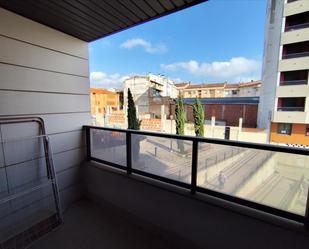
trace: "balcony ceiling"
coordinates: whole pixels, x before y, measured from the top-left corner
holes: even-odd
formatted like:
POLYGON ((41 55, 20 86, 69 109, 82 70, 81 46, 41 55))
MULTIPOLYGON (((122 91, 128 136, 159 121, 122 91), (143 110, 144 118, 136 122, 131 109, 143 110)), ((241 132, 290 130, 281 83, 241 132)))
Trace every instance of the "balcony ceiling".
POLYGON ((111 0, 47 0, 0 0, 0 6, 30 19, 68 34, 85 41, 90 42, 95 40, 115 33, 145 22, 206 1, 208 0, 111 0))

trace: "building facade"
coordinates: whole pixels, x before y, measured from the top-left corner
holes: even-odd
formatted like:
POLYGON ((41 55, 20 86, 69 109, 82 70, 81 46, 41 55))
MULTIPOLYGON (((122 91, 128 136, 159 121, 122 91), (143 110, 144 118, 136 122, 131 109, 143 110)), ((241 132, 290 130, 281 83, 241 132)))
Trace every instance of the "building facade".
POLYGON ((176 84, 177 89, 180 96, 184 98, 212 98, 235 97, 258 97, 260 94, 261 81, 249 81, 251 82, 246 82, 230 84, 226 83, 208 84, 198 84, 184 83, 176 84))
POLYGON ((105 113, 107 108, 117 109, 119 106, 119 94, 116 92, 109 91, 105 89, 97 88, 90 88, 90 93, 91 111, 91 115, 103 114, 105 113))
POLYGON ((160 110, 160 105, 166 103, 166 100, 163 101, 163 99, 170 98, 177 98, 178 94, 176 87, 173 81, 163 76, 159 75, 154 75, 150 74, 146 76, 134 76, 128 79, 123 82, 123 96, 124 106, 128 105, 127 104, 127 94, 129 87, 136 105, 138 109, 138 114, 153 114, 157 115, 161 112, 156 110, 160 110))
POLYGON ((269 139, 271 143, 301 145, 309 145, 309 98, 308 74, 309 68, 309 1, 305 0, 273 0, 268 3, 267 21, 265 32, 266 34, 262 75, 262 85, 260 102, 258 116, 258 127, 269 129, 269 139))

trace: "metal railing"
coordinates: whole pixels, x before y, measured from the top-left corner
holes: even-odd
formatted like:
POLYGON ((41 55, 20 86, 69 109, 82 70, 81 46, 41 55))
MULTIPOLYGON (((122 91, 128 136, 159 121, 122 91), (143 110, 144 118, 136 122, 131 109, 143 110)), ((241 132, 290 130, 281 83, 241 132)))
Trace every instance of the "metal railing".
MULTIPOLYGON (((302 223, 308 228, 309 222, 309 204, 307 200, 304 215, 292 212, 261 203, 238 197, 227 192, 225 193, 217 189, 212 189, 207 187, 208 185, 201 186, 200 181, 198 184, 198 178, 199 152, 202 145, 207 143, 211 146, 226 146, 232 148, 241 148, 241 151, 251 149, 258 152, 245 160, 245 163, 261 161, 261 157, 264 164, 275 152, 282 153, 286 153, 301 156, 309 156, 309 150, 294 148, 283 146, 277 146, 266 144, 262 144, 216 139, 188 136, 183 136, 171 134, 140 131, 125 129, 120 129, 92 126, 84 126, 86 134, 87 152, 87 160, 101 163, 122 170, 128 174, 133 174, 138 175, 180 187, 189 190, 193 195, 197 192, 201 193, 260 211, 302 223), (140 148, 139 141, 137 145, 137 137, 147 137, 142 141, 147 141, 148 137, 164 140, 168 139, 187 142, 191 144, 190 155, 191 162, 189 166, 191 170, 190 181, 182 181, 178 178, 173 179, 151 172, 135 167, 135 157, 134 148, 138 147, 138 151, 140 148), (113 153, 119 153, 113 157, 118 159, 119 155, 125 156, 123 162, 118 163, 100 156, 100 151, 95 154, 93 150, 98 150, 93 147, 95 143, 94 139, 98 141, 104 141, 104 138, 96 138, 92 135, 97 135, 100 131, 104 133, 119 133, 119 137, 123 139, 122 149, 116 148, 113 153), (266 154, 258 154, 264 152, 266 154)), ((239 172, 240 168, 248 169, 248 165, 233 167, 233 172, 239 172)), ((110 139, 107 139, 104 148, 110 149, 112 146, 110 139)), ((246 177, 251 177, 254 171, 248 172, 246 177)), ((166 149, 166 153, 172 153, 170 150, 166 149)), ((111 155, 110 151, 104 155, 111 155)), ((253 168, 258 168, 254 163, 253 168)), ((239 157, 244 156, 240 152, 239 157)), ((246 179, 242 176, 242 182, 246 179)), ((240 160, 235 158, 232 160, 240 160)))
POLYGON ((291 59, 296 58, 307 57, 309 56, 309 52, 301 52, 297 53, 293 53, 285 54, 282 55, 282 59, 291 59))
POLYGON ((302 107, 279 107, 278 106, 277 111, 281 111, 294 112, 304 112, 304 109, 306 108, 302 107))
POLYGON ((295 25, 287 26, 285 29, 286 32, 297 30, 307 28, 309 27, 309 22, 305 23, 295 25))
POLYGON ((302 79, 304 80, 290 80, 282 81, 280 82, 280 86, 284 86, 297 85, 306 85, 308 83, 307 79, 302 79))

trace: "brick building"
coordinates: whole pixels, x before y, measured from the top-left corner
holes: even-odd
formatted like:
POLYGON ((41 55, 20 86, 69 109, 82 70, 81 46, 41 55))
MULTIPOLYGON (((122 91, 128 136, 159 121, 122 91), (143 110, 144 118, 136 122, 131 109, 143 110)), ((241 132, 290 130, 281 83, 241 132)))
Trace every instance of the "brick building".
MULTIPOLYGON (((251 128, 255 128, 257 124, 257 114, 259 99, 259 97, 234 97, 230 98, 226 97, 224 98, 204 98, 200 99, 202 103, 204 110, 205 120, 211 120, 212 116, 216 118, 216 121, 220 121, 227 126, 239 126, 239 118, 243 118, 243 127, 251 128)), ((192 105, 195 100, 193 99, 184 99, 185 106, 186 116, 188 122, 193 122, 192 105)), ((175 106, 176 105, 172 104, 171 113, 175 116, 175 106)))

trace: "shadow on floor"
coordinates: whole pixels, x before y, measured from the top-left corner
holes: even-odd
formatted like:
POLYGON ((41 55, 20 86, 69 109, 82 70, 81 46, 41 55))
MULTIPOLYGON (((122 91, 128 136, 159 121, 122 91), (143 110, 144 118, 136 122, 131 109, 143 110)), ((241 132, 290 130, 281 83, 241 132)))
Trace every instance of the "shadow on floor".
POLYGON ((192 249, 196 248, 188 242, 175 239, 172 241, 152 232, 146 230, 125 218, 120 215, 118 209, 117 211, 110 208, 103 208, 92 202, 87 200, 82 200, 73 204, 64 214, 64 224, 59 228, 51 232, 30 246, 29 249, 88 249, 121 249, 163 249, 170 248, 174 249, 183 248, 188 248, 192 249))

